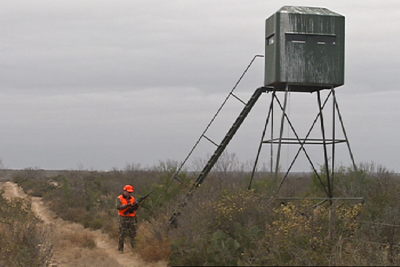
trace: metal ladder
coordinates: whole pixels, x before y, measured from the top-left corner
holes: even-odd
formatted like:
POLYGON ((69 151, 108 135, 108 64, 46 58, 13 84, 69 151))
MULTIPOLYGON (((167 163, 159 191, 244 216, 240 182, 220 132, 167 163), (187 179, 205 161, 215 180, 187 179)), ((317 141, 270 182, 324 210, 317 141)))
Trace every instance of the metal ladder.
POLYGON ((169 220, 168 224, 172 226, 176 225, 178 216, 180 215, 180 211, 186 204, 189 199, 192 195, 195 190, 199 187, 208 175, 211 170, 232 139, 235 134, 240 127, 251 110, 261 95, 263 93, 267 91, 267 87, 261 87, 255 90, 255 91, 249 100, 245 105, 243 109, 221 142, 218 146, 214 153, 210 158, 205 166, 199 175, 190 188, 183 200, 178 207, 169 220))

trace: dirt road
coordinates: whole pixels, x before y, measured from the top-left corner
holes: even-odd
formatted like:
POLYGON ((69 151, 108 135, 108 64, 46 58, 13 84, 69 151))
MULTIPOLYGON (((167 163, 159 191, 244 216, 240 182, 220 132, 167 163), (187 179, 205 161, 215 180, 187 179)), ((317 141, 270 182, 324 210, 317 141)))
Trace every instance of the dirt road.
MULTIPOLYGON (((163 267, 167 266, 167 262, 148 263, 142 260, 138 254, 128 251, 123 254, 119 254, 117 250, 117 245, 116 241, 110 239, 107 235, 100 232, 100 230, 94 231, 85 228, 79 224, 67 222, 57 217, 52 211, 46 208, 40 197, 31 197, 32 203, 32 211, 46 224, 52 227, 57 237, 57 243, 54 248, 53 266, 62 267, 72 266, 76 267, 83 266, 107 266, 154 267, 163 267), (92 238, 96 244, 95 248, 86 248, 78 247, 72 242, 74 238, 85 236, 92 238)), ((29 196, 25 194, 21 188, 17 184, 10 182, 0 183, 0 188, 4 188, 4 197, 9 199, 14 197, 23 198, 28 198, 29 196)))

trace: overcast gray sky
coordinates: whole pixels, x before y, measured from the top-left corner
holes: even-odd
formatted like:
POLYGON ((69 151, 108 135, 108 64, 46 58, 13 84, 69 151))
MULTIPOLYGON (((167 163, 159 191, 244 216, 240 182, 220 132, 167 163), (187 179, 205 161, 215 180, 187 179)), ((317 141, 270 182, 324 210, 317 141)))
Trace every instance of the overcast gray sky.
MULTIPOLYGON (((124 168, 127 163, 150 166, 169 159, 180 161, 184 159, 222 102, 255 54, 264 54, 264 35, 265 19, 285 5, 292 5, 325 7, 346 17, 346 63, 345 85, 337 89, 337 97, 356 162, 374 162, 395 171, 399 171, 400 146, 399 103, 400 64, 399 60, 400 0, 369 1, 325 0, 284 1, 248 0, 170 0, 116 0, 35 0, 0 0, 1 57, 0 96, 0 157, 7 168, 37 167, 47 169, 72 169, 83 168, 101 170, 124 168)), ((229 153, 235 153, 242 162, 254 159, 262 130, 270 95, 265 95, 258 103, 228 148, 229 153)), ((238 88, 238 94, 246 101, 255 89, 263 84, 264 63, 262 58, 256 60, 238 88)), ((231 103, 210 130, 211 137, 218 143, 241 110, 240 104, 231 103)), ((311 124, 302 120, 302 114, 314 113, 294 96, 289 100, 298 125, 307 127, 311 124)), ((202 158, 215 149, 206 143, 197 156, 202 158)), ((337 161, 346 165, 350 163, 343 152, 337 161)))

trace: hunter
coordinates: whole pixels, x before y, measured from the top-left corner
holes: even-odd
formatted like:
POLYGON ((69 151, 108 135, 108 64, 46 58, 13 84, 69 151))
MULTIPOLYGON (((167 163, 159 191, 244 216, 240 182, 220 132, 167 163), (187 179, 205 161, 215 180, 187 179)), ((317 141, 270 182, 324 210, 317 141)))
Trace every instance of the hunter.
POLYGON ((119 229, 118 248, 119 252, 123 254, 124 246, 124 241, 127 236, 129 237, 132 250, 134 249, 135 245, 135 239, 137 231, 137 225, 136 212, 138 208, 138 203, 136 203, 135 198, 132 194, 134 191, 134 187, 131 185, 126 185, 123 189, 123 193, 117 197, 116 203, 116 207, 119 213, 119 229))

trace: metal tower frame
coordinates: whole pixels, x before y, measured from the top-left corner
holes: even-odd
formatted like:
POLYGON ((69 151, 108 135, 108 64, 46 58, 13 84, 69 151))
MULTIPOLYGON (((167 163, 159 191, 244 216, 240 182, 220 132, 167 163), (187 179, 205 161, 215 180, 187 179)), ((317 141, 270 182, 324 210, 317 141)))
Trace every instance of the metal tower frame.
MULTIPOLYGON (((248 188, 250 190, 263 144, 271 144, 271 159, 274 159, 272 146, 278 144, 275 167, 275 171, 273 171, 273 161, 271 161, 271 172, 274 172, 276 181, 278 181, 281 152, 282 145, 298 145, 300 146, 289 167, 285 174, 281 180, 275 194, 278 193, 289 174, 301 151, 305 154, 326 195, 326 198, 318 198, 323 203, 327 201, 340 200, 354 200, 363 201, 363 197, 343 198, 334 198, 333 192, 335 168, 335 145, 341 143, 346 143, 355 172, 358 173, 357 169, 339 108, 336 97, 334 88, 332 87, 329 93, 322 103, 320 90, 315 91, 317 96, 318 112, 309 130, 304 138, 300 138, 291 121, 287 112, 287 101, 289 93, 289 86, 286 86, 283 105, 277 96, 277 91, 270 87, 261 87, 256 90, 247 103, 242 102, 245 104, 243 109, 219 145, 213 142, 203 134, 200 138, 205 138, 217 146, 216 150, 190 187, 187 194, 169 220, 169 225, 176 225, 177 219, 182 209, 189 200, 194 192, 203 182, 237 131, 240 127, 255 104, 263 93, 272 93, 271 101, 256 158, 248 188), (304 145, 323 145, 325 174, 327 178, 327 185, 325 186, 320 175, 317 170, 304 145), (274 138, 273 133, 273 127, 271 127, 271 139, 264 140, 268 124, 273 124, 274 103, 276 102, 282 112, 278 138, 274 138), (330 98, 333 101, 332 138, 326 138, 326 132, 323 111, 330 98), (308 137, 319 120, 320 123, 322 138, 318 139, 308 137), (338 116, 343 134, 345 139, 340 139, 336 138, 336 115, 338 116), (296 138, 283 137, 283 133, 285 122, 286 121, 296 138), (328 145, 332 145, 331 160, 332 160, 331 169, 329 166, 328 145)), ((173 175, 174 179, 180 180, 177 176, 182 167, 173 175)))
MULTIPOLYGON (((301 138, 298 134, 291 121, 287 112, 287 101, 289 93, 294 93, 299 91, 290 92, 290 88, 287 84, 284 93, 284 98, 283 105, 277 96, 278 91, 273 88, 269 88, 271 95, 271 100, 264 128, 262 134, 258 149, 249 184, 248 189, 251 189, 252 184, 259 159, 261 150, 264 144, 270 144, 270 172, 274 174, 276 182, 278 181, 280 172, 279 173, 282 145, 298 145, 299 147, 297 152, 293 158, 287 170, 283 176, 274 194, 278 194, 289 174, 300 153, 304 153, 314 173, 317 177, 328 199, 333 199, 333 193, 335 170, 336 143, 346 143, 353 167, 355 172, 358 172, 357 168, 347 135, 336 97, 335 90, 332 86, 324 101, 322 101, 320 90, 313 91, 317 96, 318 112, 305 137, 301 138), (323 181, 305 147, 305 145, 322 145, 324 157, 324 169, 327 180, 326 187, 323 181), (332 120, 332 138, 326 138, 327 134, 326 129, 326 124, 324 120, 323 110, 330 99, 333 101, 332 120), (273 128, 274 103, 277 104, 281 112, 280 128, 278 137, 274 136, 273 128), (319 120, 322 138, 318 139, 310 138, 311 133, 319 120), (336 137, 336 116, 339 118, 340 124, 344 136, 341 140, 336 137), (285 121, 296 138, 283 137, 285 121), (267 140, 264 139, 266 135, 268 125, 271 129, 271 138, 267 140), (331 168, 329 165, 328 145, 332 145, 331 156, 331 168), (273 144, 278 146, 276 156, 274 154, 273 144)), ((354 200, 361 200, 364 198, 350 198, 354 200)))

